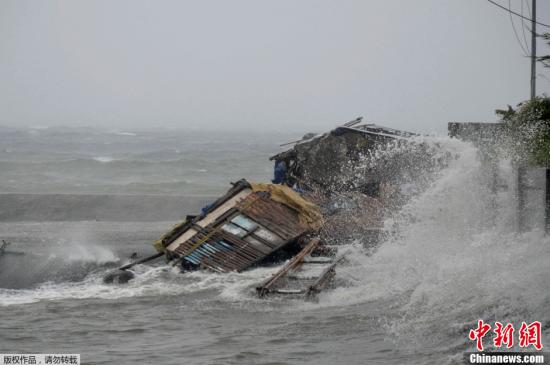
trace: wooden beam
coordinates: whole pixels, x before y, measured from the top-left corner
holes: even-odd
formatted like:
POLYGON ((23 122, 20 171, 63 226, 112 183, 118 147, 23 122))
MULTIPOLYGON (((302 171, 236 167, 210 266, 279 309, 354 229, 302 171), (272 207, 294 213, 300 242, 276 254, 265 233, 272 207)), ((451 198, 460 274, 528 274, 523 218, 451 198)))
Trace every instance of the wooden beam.
POLYGON ((289 271, 299 266, 302 262, 302 260, 316 248, 320 241, 319 237, 314 237, 316 238, 311 239, 307 245, 295 256, 291 260, 269 279, 256 288, 258 295, 262 297, 269 293, 272 287, 278 280, 287 275, 289 271))

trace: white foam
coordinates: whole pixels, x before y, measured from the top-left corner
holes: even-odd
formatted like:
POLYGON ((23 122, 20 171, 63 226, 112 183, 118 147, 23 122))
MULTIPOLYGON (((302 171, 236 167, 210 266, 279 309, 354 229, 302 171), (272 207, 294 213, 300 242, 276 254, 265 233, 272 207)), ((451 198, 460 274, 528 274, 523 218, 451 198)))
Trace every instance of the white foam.
POLYGON ((121 136, 137 136, 137 134, 132 132, 127 132, 122 131, 118 132, 113 132, 113 134, 121 136))
MULTIPOLYGON (((538 231, 519 234, 515 232, 513 190, 492 197, 483 182, 483 170, 476 151, 470 144, 438 137, 438 141, 444 148, 457 154, 458 158, 451 161, 427 190, 409 203, 385 225, 396 232, 373 256, 351 255, 351 264, 338 268, 338 276, 348 281, 351 285, 321 294, 321 306, 380 305, 387 306, 385 328, 400 341, 400 345, 418 348, 439 341, 438 345, 451 346, 449 339, 459 339, 459 343, 467 338, 455 335, 463 326, 482 318, 513 322, 532 320, 550 321, 550 264, 550 238, 538 231)), ((502 161, 499 172, 510 185, 513 178, 512 169, 507 161, 502 161)))
POLYGON ((99 264, 104 264, 113 262, 117 262, 119 258, 111 248, 97 243, 96 234, 89 226, 84 224, 80 225, 73 225, 60 231, 58 237, 49 249, 50 255, 64 260, 70 262, 91 262, 99 264))
POLYGON ((128 297, 163 295, 176 295, 186 291, 185 286, 181 285, 176 281, 170 279, 180 274, 177 270, 167 267, 153 268, 141 267, 135 278, 126 284, 107 284, 103 283, 102 279, 104 272, 91 274, 84 280, 80 282, 50 283, 45 283, 34 289, 0 289, 0 305, 6 306, 31 303, 43 301, 73 299, 83 299, 96 298, 100 299, 111 300, 128 297))
POLYGON ((105 163, 109 163, 115 161, 116 161, 116 159, 112 157, 106 156, 99 156, 97 157, 93 157, 92 159, 98 162, 105 163))
POLYGON ((89 274, 82 282, 45 283, 34 289, 0 289, 0 305, 7 306, 53 300, 80 299, 86 299, 95 298, 109 300, 130 297, 155 296, 169 296, 198 293, 204 291, 215 291, 217 297, 228 302, 239 302, 244 300, 256 300, 254 287, 260 282, 271 275, 278 268, 260 268, 240 273, 219 274, 206 271, 201 271, 181 273, 179 269, 167 265, 159 267, 152 267, 144 265, 137 265, 133 271, 136 275, 134 279, 125 284, 109 284, 103 283, 103 277, 109 270, 89 274))

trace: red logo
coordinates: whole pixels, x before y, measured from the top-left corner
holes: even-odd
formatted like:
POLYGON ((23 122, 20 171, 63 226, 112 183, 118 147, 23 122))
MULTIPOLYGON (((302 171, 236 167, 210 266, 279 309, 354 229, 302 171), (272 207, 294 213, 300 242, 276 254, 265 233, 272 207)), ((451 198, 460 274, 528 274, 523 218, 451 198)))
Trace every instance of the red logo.
MULTIPOLYGON (((541 341, 541 324, 538 320, 529 324, 523 322, 518 332, 519 336, 519 346, 525 348, 533 345, 537 350, 541 350, 543 347, 541 341)), ((508 348, 512 348, 514 344, 514 335, 515 329, 511 323, 506 324, 506 326, 496 320, 493 331, 495 335, 493 338, 493 343, 494 347, 499 348, 505 345, 508 348)), ((469 339, 476 342, 476 347, 478 351, 483 351, 483 337, 487 335, 491 329, 490 325, 482 320, 478 320, 477 327, 469 331, 469 339)))
POLYGON ((523 321, 519 331, 519 343, 520 347, 527 347, 532 344, 537 350, 541 350, 543 346, 542 347, 541 340, 541 322, 536 321, 528 325, 523 321))
POLYGON ((476 340, 476 346, 478 351, 483 351, 483 345, 482 340, 483 338, 491 328, 490 324, 485 324, 482 319, 478 321, 478 326, 476 329, 470 330, 469 335, 469 339, 472 340, 476 340))
POLYGON ((496 335, 493 340, 494 347, 500 348, 504 344, 509 348, 513 347, 514 341, 513 335, 514 331, 513 325, 509 323, 504 327, 498 320, 495 324, 494 333, 495 331, 496 335))

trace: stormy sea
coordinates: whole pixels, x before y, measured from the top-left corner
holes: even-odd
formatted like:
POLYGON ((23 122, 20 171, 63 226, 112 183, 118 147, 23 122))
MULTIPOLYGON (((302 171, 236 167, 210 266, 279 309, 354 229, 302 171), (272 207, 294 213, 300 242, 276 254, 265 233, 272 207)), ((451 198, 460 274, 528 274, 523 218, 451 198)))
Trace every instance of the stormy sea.
MULTIPOLYGON (((78 353, 85 364, 459 364, 465 352, 474 350, 467 332, 481 319, 517 324, 523 321, 550 323, 550 238, 538 229, 517 233, 514 192, 508 188, 515 177, 509 162, 503 159, 498 172, 502 188, 492 193, 482 183, 484 172, 476 149, 472 145, 442 136, 425 137, 426 143, 433 143, 454 157, 385 224, 393 230, 374 252, 355 242, 348 242, 348 261, 337 269, 335 286, 321 293, 315 302, 277 297, 259 300, 253 288, 279 267, 262 267, 240 273, 222 274, 207 272, 184 273, 162 262, 135 266, 136 278, 125 285, 103 283, 102 276, 117 266, 154 253, 152 242, 189 214, 195 213, 241 178, 265 183, 273 176, 270 156, 282 150, 279 144, 301 138, 301 133, 224 132, 199 130, 173 131, 168 130, 142 131, 34 127, 0 129, 0 238, 12 243, 0 260, 0 353, 78 353)), ((550 346, 550 332, 546 325, 542 332, 542 344, 550 346)))

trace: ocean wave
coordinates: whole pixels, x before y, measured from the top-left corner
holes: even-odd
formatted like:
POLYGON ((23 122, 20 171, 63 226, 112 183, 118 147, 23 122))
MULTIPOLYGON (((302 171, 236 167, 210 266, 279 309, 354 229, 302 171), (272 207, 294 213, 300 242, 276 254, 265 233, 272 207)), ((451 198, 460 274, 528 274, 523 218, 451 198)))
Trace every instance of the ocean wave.
POLYGON ((104 156, 99 156, 97 157, 93 157, 92 160, 104 163, 108 163, 111 162, 118 160, 112 157, 104 156))
MULTIPOLYGON (((452 351, 467 344, 466 329, 480 319, 518 324, 522 321, 540 321, 547 324, 550 320, 550 283, 546 278, 550 277, 550 238, 539 230, 517 234, 514 222, 516 208, 513 191, 502 192, 494 197, 483 181, 484 172, 475 148, 468 144, 449 139, 438 139, 441 144, 458 156, 434 180, 426 190, 408 203, 399 213, 388 219, 385 226, 393 231, 376 252, 351 255, 349 265, 338 268, 338 276, 349 284, 321 294, 320 305, 329 307, 352 306, 386 308, 379 316, 378 323, 402 349, 435 348, 452 351)), ((499 174, 508 186, 513 186, 514 174, 510 164, 505 161, 501 164, 499 174)))
POLYGON ((103 276, 114 268, 113 267, 103 268, 92 271, 80 281, 45 282, 34 288, 24 289, 12 289, 0 288, 0 306, 8 306, 32 303, 43 301, 75 299, 89 299, 93 298, 109 300, 134 297, 159 296, 173 296, 193 294, 200 298, 198 294, 216 292, 215 296, 227 302, 242 302, 243 298, 253 301, 257 301, 254 288, 257 283, 272 273, 277 268, 251 270, 241 273, 218 274, 204 271, 181 273, 179 269, 168 265, 157 267, 139 265, 130 270, 135 274, 135 278, 125 284, 108 284, 103 282, 103 276))
POLYGON ((111 133, 118 136, 128 136, 133 137, 137 136, 137 134, 132 132, 116 131, 111 133))

